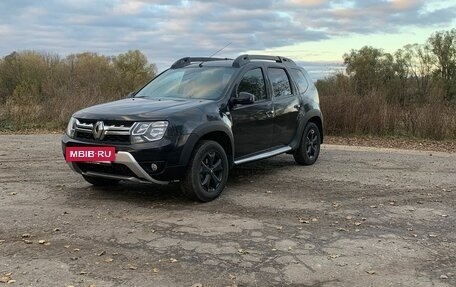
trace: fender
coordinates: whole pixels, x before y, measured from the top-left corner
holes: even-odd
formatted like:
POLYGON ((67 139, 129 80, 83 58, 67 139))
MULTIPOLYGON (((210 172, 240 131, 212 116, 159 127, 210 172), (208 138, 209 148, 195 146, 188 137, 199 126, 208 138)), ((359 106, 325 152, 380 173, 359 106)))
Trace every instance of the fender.
MULTIPOLYGON (((290 146, 291 146, 293 151, 297 149, 300 145, 304 130, 306 126, 310 119, 314 117, 318 117, 323 123, 323 119, 321 111, 318 109, 313 108, 313 109, 306 111, 305 110, 306 106, 302 107, 299 113, 299 117, 303 117, 297 121, 300 123, 298 125, 296 134, 295 138, 291 141, 290 146)), ((323 131, 321 131, 321 139, 323 143, 323 131)))
POLYGON ((213 121, 205 123, 205 124, 194 129, 188 138, 182 151, 180 159, 180 164, 185 166, 187 165, 192 153, 195 146, 198 141, 207 134, 214 132, 222 132, 227 135, 230 141, 231 147, 231 155, 228 159, 231 165, 235 159, 233 158, 234 152, 234 139, 232 131, 230 127, 222 121, 213 121))

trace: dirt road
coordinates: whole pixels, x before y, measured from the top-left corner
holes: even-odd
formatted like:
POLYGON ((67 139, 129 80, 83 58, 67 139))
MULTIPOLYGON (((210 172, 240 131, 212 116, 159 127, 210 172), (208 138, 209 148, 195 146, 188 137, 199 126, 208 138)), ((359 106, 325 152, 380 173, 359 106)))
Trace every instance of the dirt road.
POLYGON ((310 167, 295 166, 292 156, 285 155, 237 168, 232 171, 227 188, 219 199, 203 205, 180 197, 177 185, 162 187, 124 183, 115 188, 97 189, 84 182, 80 176, 71 172, 63 160, 58 135, 0 136, 0 278, 16 286, 202 286, 456 286, 456 211, 456 154, 324 145, 318 164, 310 167))

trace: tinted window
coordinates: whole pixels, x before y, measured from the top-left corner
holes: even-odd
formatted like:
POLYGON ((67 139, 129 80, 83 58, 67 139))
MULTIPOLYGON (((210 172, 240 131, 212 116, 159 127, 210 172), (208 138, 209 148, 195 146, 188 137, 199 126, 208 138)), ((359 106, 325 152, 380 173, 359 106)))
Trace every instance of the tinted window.
POLYGON ((261 100, 267 99, 267 95, 265 89, 265 83, 262 71, 260 68, 256 68, 245 73, 239 85, 238 89, 238 93, 242 92, 246 92, 250 93, 254 95, 256 101, 261 100))
POLYGON ((216 99, 222 96, 225 89, 234 71, 232 68, 214 67, 206 67, 202 68, 198 67, 194 68, 170 69, 157 77, 141 90, 137 93, 135 97, 142 98, 159 99, 163 98, 208 99, 216 99))
POLYGON ((269 68, 268 70, 270 79, 273 87, 274 95, 276 97, 286 96, 292 94, 291 89, 290 83, 287 75, 284 69, 276 68, 269 68))
POLYGON ((307 90, 308 84, 306 79, 302 71, 297 69, 291 69, 291 72, 301 94, 307 90))

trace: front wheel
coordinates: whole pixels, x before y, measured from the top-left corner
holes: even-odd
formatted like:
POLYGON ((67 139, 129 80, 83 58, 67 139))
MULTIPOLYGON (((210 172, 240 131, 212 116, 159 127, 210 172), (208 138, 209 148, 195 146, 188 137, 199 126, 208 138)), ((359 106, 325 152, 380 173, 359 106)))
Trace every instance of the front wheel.
POLYGON ((207 140, 199 142, 194 149, 191 157, 187 171, 181 183, 181 188, 184 194, 189 197, 204 202, 211 201, 220 195, 224 188, 228 177, 228 168, 229 170, 228 160, 225 151, 221 145, 214 141, 207 140))
POLYGON ((309 122, 306 126, 301 141, 299 148, 295 151, 293 155, 296 162, 301 165, 310 165, 314 164, 317 160, 319 155, 320 150, 321 138, 320 132, 316 124, 309 122))

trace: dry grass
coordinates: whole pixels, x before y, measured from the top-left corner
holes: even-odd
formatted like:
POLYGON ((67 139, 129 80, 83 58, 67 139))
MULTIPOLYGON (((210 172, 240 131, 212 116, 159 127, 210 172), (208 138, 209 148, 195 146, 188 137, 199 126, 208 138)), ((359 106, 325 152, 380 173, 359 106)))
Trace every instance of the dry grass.
POLYGON ((13 53, 0 60, 0 130, 25 130, 36 129, 55 130, 64 128, 70 116, 76 111, 89 106, 122 98, 132 91, 140 87, 155 75, 155 67, 147 62, 147 58, 140 51, 132 51, 113 57, 108 57, 92 53, 83 53, 61 58, 57 55, 27 51, 13 53))
POLYGON ((7 101, 4 108, 5 112, 4 121, 8 123, 11 129, 17 130, 38 129, 54 130, 61 129, 65 127, 71 115, 76 111, 89 106, 122 98, 122 95, 115 95, 92 92, 79 92, 70 95, 63 93, 58 96, 53 97, 40 101, 28 100, 24 100, 20 97, 15 97, 7 101))
POLYGON ((349 136, 329 136, 325 137, 325 144, 345 145, 352 146, 360 146, 382 148, 402 149, 424 151, 430 151, 429 155, 436 151, 441 152, 456 153, 456 140, 445 140, 439 141, 428 139, 408 138, 393 136, 382 137, 378 136, 365 135, 355 136, 351 135, 349 136))
POLYGON ((326 133, 333 135, 366 135, 412 137, 440 140, 445 139, 456 139, 456 105, 440 100, 402 104, 395 102, 388 101, 384 91, 375 91, 363 96, 357 96, 351 88, 349 80, 343 77, 335 77, 319 83, 319 87, 321 107, 324 113, 326 133))

